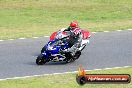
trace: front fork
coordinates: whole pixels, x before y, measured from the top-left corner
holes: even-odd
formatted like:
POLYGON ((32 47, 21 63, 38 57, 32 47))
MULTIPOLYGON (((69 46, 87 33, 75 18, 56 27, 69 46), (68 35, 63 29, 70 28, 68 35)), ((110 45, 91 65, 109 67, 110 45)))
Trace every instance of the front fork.
POLYGON ((50 55, 45 51, 42 53, 41 53, 43 57, 43 59, 46 59, 46 61, 49 61, 49 57, 50 55))

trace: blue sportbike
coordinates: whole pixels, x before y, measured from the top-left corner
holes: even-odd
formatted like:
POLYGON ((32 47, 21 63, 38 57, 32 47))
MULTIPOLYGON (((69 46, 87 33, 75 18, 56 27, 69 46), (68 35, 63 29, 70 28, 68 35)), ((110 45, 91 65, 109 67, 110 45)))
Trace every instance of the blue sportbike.
POLYGON ((41 54, 37 57, 36 62, 37 65, 42 65, 46 63, 47 62, 51 62, 49 61, 56 62, 65 61, 67 63, 74 61, 80 57, 81 53, 81 52, 89 42, 88 37, 89 39, 89 32, 87 31, 82 30, 82 33, 83 37, 82 41, 80 45, 82 46, 78 48, 75 45, 75 50, 72 51, 74 52, 68 52, 68 50, 70 47, 68 42, 66 41, 69 39, 70 35, 70 33, 65 33, 61 31, 52 33, 52 36, 51 34, 49 42, 45 45, 44 46, 41 51, 41 54))

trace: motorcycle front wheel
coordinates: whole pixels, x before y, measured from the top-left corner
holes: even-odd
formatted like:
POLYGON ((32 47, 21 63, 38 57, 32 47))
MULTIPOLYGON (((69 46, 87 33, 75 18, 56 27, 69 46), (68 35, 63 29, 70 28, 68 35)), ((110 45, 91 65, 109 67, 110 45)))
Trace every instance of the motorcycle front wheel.
POLYGON ((42 57, 44 56, 41 54, 37 57, 36 62, 37 65, 42 65, 46 63, 46 59, 42 57))
POLYGON ((41 51, 42 54, 46 49, 46 47, 43 47, 41 51))

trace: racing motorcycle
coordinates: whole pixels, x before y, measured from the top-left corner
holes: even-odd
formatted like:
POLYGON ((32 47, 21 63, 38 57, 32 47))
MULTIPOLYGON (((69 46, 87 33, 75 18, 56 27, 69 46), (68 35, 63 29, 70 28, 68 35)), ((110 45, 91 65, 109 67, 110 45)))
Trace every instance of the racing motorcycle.
POLYGON ((61 30, 57 32, 54 32, 51 34, 49 42, 45 45, 44 46, 41 51, 41 54, 37 57, 36 62, 37 65, 41 65, 45 64, 45 63, 50 61, 55 62, 65 61, 67 63, 74 61, 80 57, 81 53, 81 52, 85 47, 88 43, 89 45, 89 40, 90 36, 91 36, 89 31, 83 30, 81 30, 82 37, 82 41, 80 43, 80 47, 76 47, 75 45, 73 52, 68 52, 68 50, 70 47, 69 48, 69 43, 66 41, 70 38, 71 32, 65 32, 61 30))

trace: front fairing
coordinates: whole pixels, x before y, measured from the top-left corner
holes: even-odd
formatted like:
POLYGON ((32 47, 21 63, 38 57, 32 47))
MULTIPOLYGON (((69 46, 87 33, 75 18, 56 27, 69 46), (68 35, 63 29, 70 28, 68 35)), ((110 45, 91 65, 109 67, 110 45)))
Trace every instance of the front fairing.
POLYGON ((45 51, 41 53, 47 53, 42 55, 49 55, 50 56, 52 54, 58 54, 60 52, 58 51, 64 50, 68 48, 68 43, 65 41, 54 39, 55 40, 51 40, 43 47, 45 47, 45 51))
POLYGON ((66 49, 68 49, 68 44, 66 41, 58 40, 54 40, 56 39, 49 41, 44 47, 45 49, 42 53, 43 57, 48 60, 56 60, 57 57, 59 61, 59 59, 63 59, 66 57, 64 56, 63 56, 61 52, 66 49))
POLYGON ((54 40, 49 41, 47 45, 46 44, 46 49, 49 53, 53 54, 58 53, 61 47, 62 46, 58 44, 60 43, 59 40, 54 39, 54 40))
POLYGON ((59 52, 61 46, 52 46, 54 47, 48 46, 48 52, 52 54, 55 54, 59 52))

